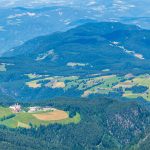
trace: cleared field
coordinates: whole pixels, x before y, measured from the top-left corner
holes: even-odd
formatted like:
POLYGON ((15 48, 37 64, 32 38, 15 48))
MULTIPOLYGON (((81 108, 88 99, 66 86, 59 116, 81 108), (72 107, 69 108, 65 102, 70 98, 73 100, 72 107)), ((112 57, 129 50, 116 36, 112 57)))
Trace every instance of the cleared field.
POLYGON ((29 82, 27 82, 26 85, 31 88, 40 88, 41 86, 42 85, 37 83, 39 82, 33 81, 29 82))
MULTIPOLYGON (((55 111, 37 112, 32 113, 24 112, 16 113, 14 117, 1 121, 0 120, 0 124, 5 125, 11 128, 15 128, 19 127, 26 128, 30 128, 32 124, 33 127, 39 127, 40 125, 44 125, 46 126, 50 124, 56 123, 63 124, 76 123, 80 122, 80 114, 76 113, 76 115, 72 118, 69 117, 69 112, 64 112, 66 111, 56 109, 55 111)), ((10 109, 2 107, 0 107, 1 116, 7 116, 14 113, 10 111, 10 109)))
POLYGON ((65 83, 63 82, 50 82, 48 83, 44 86, 49 87, 50 87, 54 89, 57 88, 64 88, 65 87, 65 83))
POLYGON ((34 88, 47 87, 55 89, 56 88, 60 88, 64 89, 66 85, 65 86, 65 82, 77 80, 78 78, 78 76, 67 76, 69 77, 58 76, 48 77, 47 75, 43 76, 45 75, 41 76, 41 75, 36 76, 32 74, 29 74, 27 75, 29 79, 35 79, 36 77, 36 80, 32 80, 28 82, 26 82, 26 85, 31 88, 34 88), (38 78, 39 76, 39 80, 38 78))
POLYGON ((134 78, 127 82, 127 81, 124 82, 120 84, 119 82, 118 86, 122 87, 122 88, 124 92, 122 96, 128 98, 137 98, 141 97, 146 100, 149 101, 150 101, 150 75, 146 74, 144 75, 142 75, 134 77, 134 78), (133 91, 128 89, 129 90, 125 90, 130 87, 131 88, 136 85, 137 87, 139 86, 143 86, 148 88, 145 92, 141 93, 133 93, 133 91), (128 85, 125 83, 129 83, 128 85))
MULTIPOLYGON (((113 93, 115 93, 119 95, 122 94, 122 97, 131 98, 137 98, 141 97, 145 99, 146 100, 150 101, 150 75, 148 74, 144 74, 136 76, 130 73, 127 74, 123 76, 115 75, 103 75, 98 74, 94 76, 90 76, 90 75, 83 78, 82 77, 74 76, 63 77, 63 76, 43 77, 39 79, 33 80, 30 81, 26 83, 27 86, 31 88, 36 88, 47 87, 53 89, 60 88, 64 91, 66 92, 71 89, 80 91, 81 92, 80 96, 83 97, 87 97, 93 94, 103 94, 107 95, 113 93), (148 90, 142 93, 136 93, 131 90, 134 86, 138 87, 139 86, 143 86, 148 88, 148 90)), ((30 78, 34 76, 30 75, 30 78)))
POLYGON ((33 114, 33 116, 40 120, 47 121, 54 121, 66 119, 69 117, 67 113, 67 112, 59 110, 56 110, 56 111, 44 113, 38 114, 33 114))
POLYGON ((137 85, 130 80, 126 80, 128 81, 118 83, 117 85, 112 88, 121 88, 119 87, 126 88, 130 88, 134 86, 135 85, 137 85))
POLYGON ((4 117, 5 115, 5 117, 11 115, 12 113, 11 109, 3 107, 0 107, 0 118, 4 117))
POLYGON ((102 76, 101 80, 96 84, 93 86, 89 88, 88 89, 87 91, 86 89, 82 95, 82 97, 87 97, 92 94, 109 94, 111 92, 115 92, 115 90, 113 88, 114 85, 118 84, 119 81, 120 83, 121 78, 118 77, 114 75, 110 75, 112 76, 102 76))
POLYGON ((19 121, 17 127, 28 128, 29 128, 31 127, 27 124, 20 122, 19 121))
POLYGON ((136 98, 142 97, 144 99, 148 101, 150 101, 150 90, 146 91, 148 92, 140 93, 136 93, 136 94, 131 91, 126 91, 123 95, 123 97, 135 99, 136 98))
POLYGON ((32 74, 25 74, 25 76, 26 76, 30 79, 34 79, 42 77, 42 75, 32 74))

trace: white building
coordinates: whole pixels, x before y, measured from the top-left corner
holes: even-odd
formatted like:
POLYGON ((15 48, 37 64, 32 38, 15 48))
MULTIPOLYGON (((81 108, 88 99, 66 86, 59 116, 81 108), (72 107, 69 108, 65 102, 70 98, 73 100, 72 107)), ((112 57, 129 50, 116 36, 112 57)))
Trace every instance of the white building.
POLYGON ((21 105, 19 105, 18 103, 9 107, 13 112, 20 112, 21 110, 21 105))

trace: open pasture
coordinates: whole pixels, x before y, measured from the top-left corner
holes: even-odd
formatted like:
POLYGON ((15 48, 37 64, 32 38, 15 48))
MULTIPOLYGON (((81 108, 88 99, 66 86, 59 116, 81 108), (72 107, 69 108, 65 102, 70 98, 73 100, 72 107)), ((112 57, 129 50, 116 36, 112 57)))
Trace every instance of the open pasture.
POLYGON ((50 124, 56 123, 65 124, 74 123, 78 123, 80 120, 80 115, 78 113, 72 118, 69 117, 69 112, 64 112, 66 111, 55 109, 57 110, 52 111, 38 112, 28 113, 30 112, 24 112, 14 113, 8 108, 0 107, 1 117, 7 116, 11 114, 16 114, 13 117, 6 119, 2 121, 1 119, 0 124, 3 125, 4 125, 11 128, 16 128, 20 127, 25 128, 31 128, 31 126, 34 127, 39 127, 40 125, 44 125, 46 126, 50 124))

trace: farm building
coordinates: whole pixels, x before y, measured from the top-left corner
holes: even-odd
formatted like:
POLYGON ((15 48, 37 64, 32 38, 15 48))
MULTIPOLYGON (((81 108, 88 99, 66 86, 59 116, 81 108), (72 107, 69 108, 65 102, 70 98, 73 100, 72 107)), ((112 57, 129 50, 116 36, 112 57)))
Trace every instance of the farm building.
POLYGON ((31 113, 39 111, 55 111, 57 109, 50 107, 43 107, 36 106, 32 107, 29 107, 29 111, 27 112, 31 113))
POLYGON ((17 112, 16 113, 21 111, 21 105, 17 104, 13 105, 9 107, 13 112, 17 112))

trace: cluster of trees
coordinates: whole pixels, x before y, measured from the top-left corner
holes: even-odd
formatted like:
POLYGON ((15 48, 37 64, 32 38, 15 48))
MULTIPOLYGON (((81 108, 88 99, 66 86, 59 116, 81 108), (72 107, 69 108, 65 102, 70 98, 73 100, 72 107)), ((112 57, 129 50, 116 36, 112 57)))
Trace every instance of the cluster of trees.
POLYGON ((133 86, 132 88, 128 88, 125 90, 129 91, 128 90, 133 92, 134 93, 142 93, 148 90, 148 87, 144 86, 133 86))
POLYGON ((5 120, 10 119, 16 116, 15 114, 10 114, 10 115, 2 117, 1 119, 0 117, 0 121, 4 121, 5 120))

